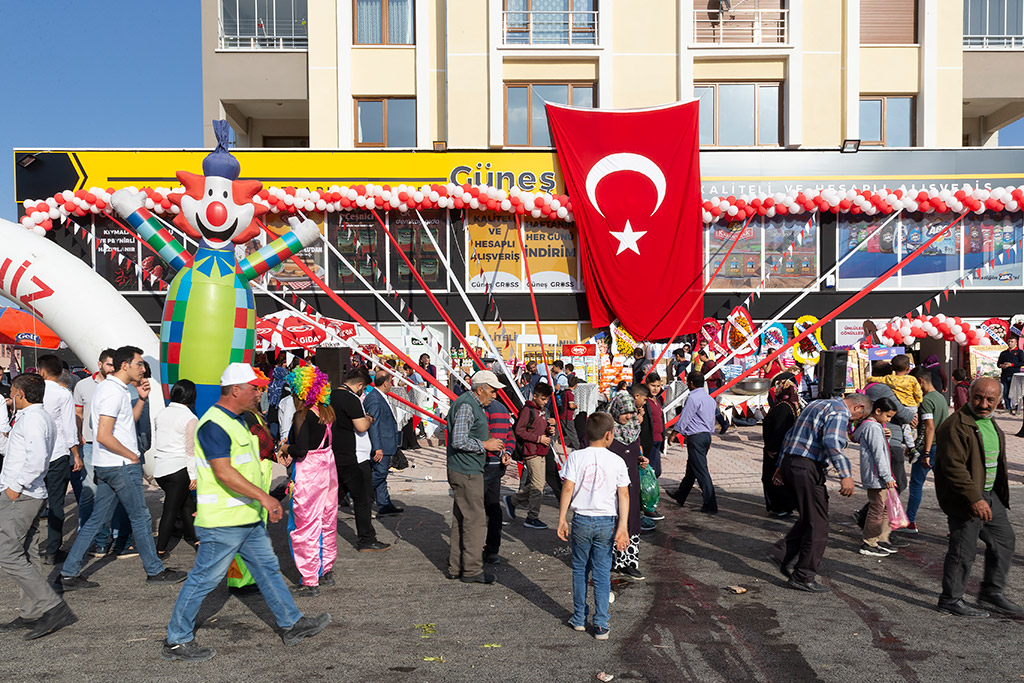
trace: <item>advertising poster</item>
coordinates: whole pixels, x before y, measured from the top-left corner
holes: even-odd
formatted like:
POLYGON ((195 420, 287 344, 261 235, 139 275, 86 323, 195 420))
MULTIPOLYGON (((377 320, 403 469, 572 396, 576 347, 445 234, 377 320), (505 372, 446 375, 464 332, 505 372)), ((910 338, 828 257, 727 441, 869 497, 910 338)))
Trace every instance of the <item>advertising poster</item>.
POLYGON ((534 289, 541 291, 576 291, 580 290, 578 274, 578 252, 575 230, 548 224, 535 224, 525 223, 523 227, 524 241, 534 289))
POLYGON ((981 346, 969 346, 971 379, 975 379, 981 377, 992 377, 998 380, 1001 376, 1001 372, 997 362, 1000 353, 1007 348, 1005 345, 999 345, 981 346))
MULTIPOLYGON (((269 284, 270 288, 285 287, 292 289, 301 290, 318 289, 317 285, 313 283, 298 265, 289 259, 269 271, 269 284)), ((299 252, 297 256, 305 265, 321 279, 325 277, 324 259, 325 249, 323 242, 319 242, 299 252)), ((291 230, 291 226, 287 223, 286 214, 277 214, 267 213, 265 217, 265 223, 272 234, 281 235, 291 230)), ((312 219, 320 219, 319 227, 322 235, 326 229, 323 220, 323 214, 313 213, 308 215, 312 219)))
POLYGON ((835 342, 837 346, 865 347, 872 346, 881 346, 879 331, 884 328, 888 321, 880 319, 840 319, 835 322, 835 342))
MULTIPOLYGON (((887 216, 839 215, 837 237, 837 259, 842 259, 852 252, 857 252, 839 266, 837 288, 842 289, 858 289, 862 288, 894 266, 898 261, 896 252, 898 219, 887 216), (876 229, 884 225, 880 231, 876 229)), ((880 289, 897 289, 896 277, 891 282, 880 285, 880 289)))
MULTIPOLYGON (((388 216, 389 229, 403 252, 422 277, 427 287, 432 290, 446 290, 447 274, 428 237, 423 234, 423 226, 415 213, 410 214, 393 211, 388 216)), ((399 254, 389 240, 390 268, 391 285, 400 290, 417 290, 421 288, 404 259, 399 254)), ((424 210, 420 212, 430 229, 441 250, 446 252, 448 231, 444 210, 424 210)))
POLYGON ((764 236, 765 266, 770 276, 766 284, 766 289, 778 289, 783 288, 800 289, 810 286, 817 278, 817 223, 816 215, 809 218, 800 216, 775 217, 764 221, 764 236), (793 244, 793 251, 787 250, 793 244))
POLYGON ((975 271, 982 267, 982 273, 977 275, 965 286, 975 288, 1020 287, 1024 282, 1022 275, 1022 249, 1011 249, 1011 245, 1018 244, 1022 236, 1022 218, 1020 214, 996 213, 979 216, 972 214, 964 219, 964 229, 967 235, 964 257, 964 266, 965 272, 975 271), (984 264, 991 262, 994 257, 997 264, 990 270, 985 273, 984 264), (1002 253, 1002 262, 997 258, 1002 253))
POLYGON ((140 246, 134 236, 116 225, 111 221, 97 218, 95 226, 96 232, 96 271, 119 291, 130 292, 139 291, 139 281, 134 263, 138 263, 140 246), (116 253, 126 257, 133 262, 117 258, 116 253))
MULTIPOLYGON (((344 259, 368 282, 376 289, 383 289, 386 237, 371 213, 364 211, 352 211, 329 215, 328 238, 344 259), (380 271, 379 276, 375 271, 373 264, 377 264, 380 271)), ((367 290, 366 286, 359 282, 352 270, 331 252, 326 259, 329 266, 331 287, 336 290, 362 292, 367 290)))
POLYGON ((494 292, 520 291, 524 286, 520 251, 513 217, 502 216, 474 212, 467 220, 466 227, 467 237, 466 268, 468 292, 485 292, 485 285, 492 287, 494 292))
MULTIPOLYGON (((900 288, 914 288, 943 289, 960 277, 960 234, 958 225, 944 233, 939 239, 916 258, 904 267, 900 274, 901 279, 900 288)), ((921 245, 944 230, 954 218, 947 215, 911 214, 900 219, 899 246, 898 257, 902 259, 919 249, 921 245)))
POLYGON ((760 222, 753 220, 745 227, 743 221, 735 221, 724 226, 712 228, 707 236, 709 254, 706 278, 710 278, 724 261, 720 272, 709 289, 751 289, 757 286, 763 275, 761 266, 762 250, 760 222), (743 231, 728 258, 725 257, 737 236, 737 232, 743 231))

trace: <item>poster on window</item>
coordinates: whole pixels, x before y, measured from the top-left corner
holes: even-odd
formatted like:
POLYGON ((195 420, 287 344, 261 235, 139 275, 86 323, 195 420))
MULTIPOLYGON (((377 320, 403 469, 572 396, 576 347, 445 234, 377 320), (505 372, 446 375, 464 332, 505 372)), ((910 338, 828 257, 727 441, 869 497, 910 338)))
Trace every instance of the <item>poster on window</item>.
POLYGON ((483 292, 488 287, 494 292, 520 291, 523 287, 521 256, 513 217, 473 212, 467 219, 466 227, 467 237, 466 267, 467 281, 467 292, 483 292))
POLYGON ((713 289, 753 289, 762 279, 761 259, 762 255, 761 230, 761 223, 752 221, 744 227, 745 221, 735 221, 722 227, 717 226, 712 229, 707 240, 709 252, 707 278, 710 278, 721 265, 720 273, 709 288, 713 289), (736 243, 727 259, 726 256, 735 239, 736 243), (743 234, 737 235, 741 230, 743 234))
POLYGON ((1020 246, 1023 219, 1019 214, 1001 213, 985 214, 981 216, 971 215, 965 218, 963 222, 966 239, 964 254, 964 272, 975 271, 974 277, 966 286, 974 288, 1020 287, 1022 283, 1022 250, 1020 246), (986 272, 985 265, 991 263, 995 258, 995 265, 986 272))
MULTIPOLYGON (((872 216, 839 214, 837 237, 837 260, 851 255, 839 266, 837 288, 842 289, 860 289, 891 268, 897 263, 897 219, 890 216, 872 216)), ((879 289, 898 289, 896 277, 881 285, 879 289)))
POLYGON ((362 292, 368 291, 366 286, 357 278, 356 273, 375 289, 383 289, 386 237, 371 212, 354 211, 329 215, 327 236, 331 244, 343 258, 339 258, 333 252, 328 254, 327 259, 331 287, 336 290, 362 292))
POLYGON ((960 225, 956 226, 942 233, 953 219, 946 215, 912 213, 901 217, 898 238, 899 247, 898 252, 900 260, 916 251, 933 237, 939 234, 943 235, 901 270, 899 283, 901 289, 943 289, 949 286, 960 277, 960 225))
MULTIPOLYGON (((398 248, 408 257, 409 261, 421 276, 427 288, 434 290, 446 289, 447 275, 442 264, 429 239, 423 232, 422 224, 416 214, 401 213, 396 211, 389 214, 388 221, 389 229, 398 244, 398 248)), ((394 244, 389 244, 391 286, 403 290, 418 290, 422 288, 412 273, 410 266, 394 248, 394 244)), ((420 212, 443 253, 447 250, 447 227, 444 210, 425 210, 420 212)))
POLYGON ((526 223, 523 227, 523 235, 532 284, 536 291, 576 291, 580 290, 578 275, 578 252, 575 229, 557 227, 550 223, 536 224, 526 223))
MULTIPOLYGON (((314 289, 318 287, 292 259, 288 259, 269 271, 269 280, 271 288, 286 288, 296 290, 307 290, 314 289)), ((324 266, 324 258, 325 248, 323 242, 319 242, 300 251, 297 256, 317 277, 323 279, 326 273, 324 266)), ((281 235, 291 230, 285 214, 266 214, 266 227, 275 235, 281 235)), ((323 214, 309 214, 309 218, 315 220, 319 216, 319 228, 322 235, 325 230, 323 214)))
POLYGON ((97 218, 96 223, 96 272, 107 280, 119 291, 138 291, 139 283, 135 264, 139 261, 139 244, 133 235, 109 221, 97 218))
POLYGON ((766 283, 767 289, 779 289, 784 288, 801 289, 811 285, 817 280, 817 225, 816 214, 809 218, 788 216, 764 219, 764 236, 765 264, 769 277, 766 283))

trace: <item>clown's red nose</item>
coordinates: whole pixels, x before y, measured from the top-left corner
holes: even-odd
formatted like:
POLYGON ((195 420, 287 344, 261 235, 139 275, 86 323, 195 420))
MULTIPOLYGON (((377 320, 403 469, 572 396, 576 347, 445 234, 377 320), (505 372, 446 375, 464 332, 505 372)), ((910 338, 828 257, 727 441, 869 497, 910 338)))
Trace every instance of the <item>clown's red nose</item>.
POLYGON ((212 202, 207 206, 206 215, 207 223, 214 227, 220 227, 227 221, 227 211, 225 206, 220 202, 212 202))

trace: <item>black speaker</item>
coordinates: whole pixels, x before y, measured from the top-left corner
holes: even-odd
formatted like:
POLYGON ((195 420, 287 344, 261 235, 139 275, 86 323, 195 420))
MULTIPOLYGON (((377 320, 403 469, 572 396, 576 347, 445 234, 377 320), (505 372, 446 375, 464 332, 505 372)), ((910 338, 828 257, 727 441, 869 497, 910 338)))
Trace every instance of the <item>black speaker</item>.
POLYGON ((332 388, 337 388, 342 384, 343 378, 351 367, 352 354, 350 348, 346 347, 339 348, 319 347, 316 353, 316 364, 318 368, 328 375, 332 388))
POLYGON ((828 351, 822 351, 819 364, 820 372, 818 380, 819 390, 819 397, 824 398, 842 397, 846 392, 847 356, 847 350, 828 351))

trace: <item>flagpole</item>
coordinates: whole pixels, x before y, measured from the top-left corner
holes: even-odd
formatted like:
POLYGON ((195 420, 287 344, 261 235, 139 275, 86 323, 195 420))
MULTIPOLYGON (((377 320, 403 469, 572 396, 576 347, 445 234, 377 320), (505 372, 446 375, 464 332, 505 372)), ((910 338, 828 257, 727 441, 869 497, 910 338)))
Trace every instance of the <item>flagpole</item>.
POLYGON ((489 334, 468 298, 466 293, 452 271, 449 260, 443 253, 418 209, 416 214, 432 246, 439 257, 448 274, 448 278, 460 296, 464 304, 468 310, 495 358, 501 361, 501 367, 518 399, 525 405, 525 399, 518 385, 510 374, 507 365, 503 362, 503 358, 496 348, 489 334))

